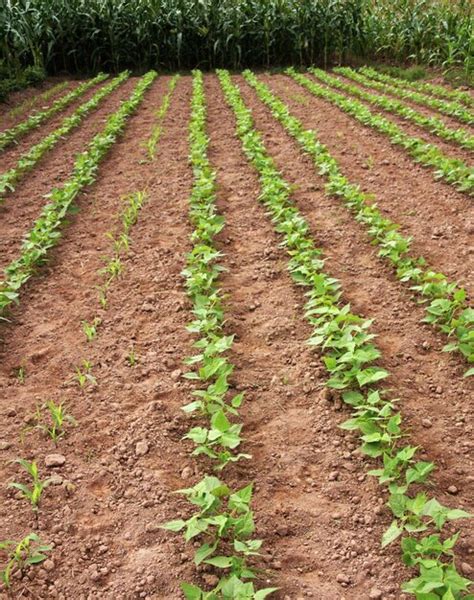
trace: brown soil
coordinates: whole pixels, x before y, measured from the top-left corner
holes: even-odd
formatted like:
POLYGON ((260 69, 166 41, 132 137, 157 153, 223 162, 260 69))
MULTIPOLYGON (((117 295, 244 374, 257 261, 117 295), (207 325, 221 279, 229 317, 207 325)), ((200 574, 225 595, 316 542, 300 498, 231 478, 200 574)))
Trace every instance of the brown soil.
MULTIPOLYGON (((467 165, 472 166, 473 160, 473 153, 467 149, 463 149, 456 141, 449 142, 438 136, 431 133, 426 129, 415 124, 412 121, 404 119, 393 112, 380 110, 380 108, 355 96, 353 97, 362 103, 374 113, 378 114, 394 122, 404 130, 410 136, 419 138, 428 143, 434 144, 442 150, 446 156, 464 161, 467 165)), ((460 123, 452 120, 441 113, 428 109, 424 109, 419 105, 411 105, 416 111, 427 116, 435 116, 445 123, 450 128, 457 129, 463 126, 460 123)), ((365 87, 354 81, 342 77, 332 73, 333 76, 345 83, 349 83, 355 87, 367 92, 371 93, 375 96, 380 96, 382 93, 377 90, 365 87)), ((329 88, 346 96, 350 95, 344 91, 331 87, 329 88)), ((323 83, 312 75, 308 73, 308 77, 319 84, 323 83)), ((463 128, 469 133, 474 134, 474 130, 467 125, 463 128)), ((383 94, 390 98, 390 94, 383 94)), ((401 100, 399 97, 391 99, 401 100)))
MULTIPOLYGON (((455 118, 440 112, 424 105, 407 100, 405 100, 388 92, 384 93, 384 94, 397 100, 405 103, 412 108, 428 116, 435 116, 443 120, 449 127, 456 128, 463 128, 473 133, 474 131, 474 127, 455 118)), ((366 86, 344 77, 342 75, 338 75, 340 79, 360 87, 366 91, 369 91, 378 94, 382 94, 382 92, 373 88, 368 85, 366 86)), ((450 100, 436 97, 437 100, 448 102, 450 100)), ((439 85, 439 82, 433 81, 428 82, 439 85)), ((464 106, 461 102, 460 104, 464 106)))
MULTIPOLYGON (((38 521, 41 538, 56 545, 48 561, 15 583, 15 598, 78 600, 180 599, 179 582, 185 580, 207 585, 214 575, 192 565, 192 548, 177 535, 158 528, 165 521, 189 514, 188 504, 171 492, 197 482, 208 465, 189 457, 190 446, 181 440, 190 423, 179 408, 189 401, 192 383, 182 379, 182 359, 191 352, 192 337, 184 327, 192 316, 180 274, 191 246, 188 207, 193 175, 187 161, 191 80, 184 76, 176 87, 155 162, 144 164, 142 143, 150 132, 169 79, 160 76, 101 167, 97 182, 77 199, 78 212, 72 215, 48 266, 27 286, 9 323, 2 325, 0 440, 0 539, 22 537, 35 526, 31 511, 5 484, 21 478, 19 468, 9 462, 19 456, 38 460, 42 477, 55 475, 55 483, 46 490, 38 521), (131 234, 133 241, 123 276, 111 286, 108 310, 99 309, 95 287, 101 281, 97 273, 111 249, 106 233, 116 229, 122 194, 146 188, 149 197, 131 234), (19 438, 37 404, 51 398, 65 403, 79 423, 56 447, 36 431, 19 438), (75 367, 90 359, 98 385, 80 389, 74 379, 75 367), (98 316, 102 319, 96 340, 87 344, 80 322, 98 316), (60 452, 67 460, 62 467, 46 468, 45 456, 60 452), (133 347, 139 363, 131 368, 126 359, 133 347), (14 371, 24 365, 27 378, 21 385, 14 371)), ((229 482, 238 487, 254 481, 257 534, 263 539, 263 578, 280 587, 276 600, 364 600, 379 589, 384 600, 403 600, 398 583, 409 575, 402 567, 397 546, 380 551, 380 536, 391 521, 379 485, 365 474, 369 464, 356 453, 356 439, 337 427, 349 414, 338 402, 328 402, 324 393, 325 371, 316 354, 305 343, 311 332, 303 317, 304 296, 286 273, 287 259, 264 208, 258 203, 259 182, 234 135, 235 122, 214 76, 207 76, 209 157, 218 174, 218 208, 227 221, 217 243, 224 253, 222 286, 226 293, 227 332, 236 334, 231 359, 236 366, 232 384, 247 395, 242 409, 244 448, 253 458, 226 471, 229 482)), ((239 76, 244 98, 255 110, 256 123, 285 177, 295 185, 294 200, 309 222, 316 244, 324 249, 328 271, 339 278, 355 312, 377 319, 373 325, 411 436, 437 464, 436 487, 439 500, 473 510, 471 385, 461 378, 464 366, 458 358, 440 353, 444 339, 420 323, 423 313, 376 255, 363 231, 337 201, 326 197, 313 167, 239 76), (459 489, 454 501, 446 489, 453 484, 459 489)), ((26 230, 52 177, 67 178, 73 158, 133 84, 126 84, 72 135, 62 150, 52 152, 25 182, 21 192, 25 201, 33 189, 37 199, 23 215, 11 201, 0 223, 13 211, 19 228, 26 230)), ((463 520, 459 555, 468 564, 474 551, 473 527, 463 520)), ((334 130, 340 130, 339 113, 321 103, 318 117, 334 130)), ((352 162, 364 161, 365 153, 356 145, 352 162)), ((277 75, 274 86, 286 87, 286 80, 277 75)), ((429 241, 434 261, 439 242, 429 241)), ((304 117, 310 120, 314 106, 307 105, 304 117)), ((406 175, 416 180, 412 164, 406 175)), ((445 206, 444 218, 453 218, 445 206)))
MULTIPOLYGON (((5 196, 5 201, 0 207, 0 270, 4 268, 18 253, 21 242, 30 228, 32 223, 39 215, 43 206, 47 201, 46 194, 69 178, 73 167, 76 155, 85 150, 88 143, 104 126, 107 117, 117 109, 121 101, 128 98, 137 80, 131 80, 126 82, 103 100, 96 111, 89 113, 78 128, 74 129, 68 137, 58 143, 52 150, 45 154, 36 167, 31 171, 25 174, 15 186, 15 191, 5 196)), ((21 154, 56 128, 65 116, 72 113, 78 105, 77 103, 59 116, 29 135, 10 151, 5 152, 6 156, 2 156, 2 170, 13 167, 21 154)), ((88 91, 82 101, 93 95, 98 89, 88 91)))
POLYGON ((320 140, 338 161, 344 174, 354 183, 358 183, 365 192, 374 194, 379 207, 384 214, 402 227, 401 231, 413 238, 412 246, 414 255, 423 256, 436 268, 470 289, 471 297, 474 290, 472 285, 474 217, 472 213, 472 199, 442 181, 435 181, 430 170, 415 163, 403 149, 392 146, 388 138, 359 123, 333 105, 317 98, 286 76, 261 77, 287 103, 294 115, 301 119, 308 129, 315 129, 320 140))
POLYGON ((7 129, 26 119, 31 114, 39 110, 43 110, 48 107, 57 99, 62 95, 66 94, 81 82, 73 82, 69 83, 68 87, 60 92, 55 94, 48 100, 42 103, 39 101, 39 96, 56 85, 64 81, 64 78, 58 77, 56 78, 50 78, 37 87, 30 87, 14 93, 10 95, 6 102, 0 104, 0 131, 7 129), (32 107, 28 108, 20 115, 16 117, 10 116, 9 112, 27 101, 38 97, 38 99, 32 107))

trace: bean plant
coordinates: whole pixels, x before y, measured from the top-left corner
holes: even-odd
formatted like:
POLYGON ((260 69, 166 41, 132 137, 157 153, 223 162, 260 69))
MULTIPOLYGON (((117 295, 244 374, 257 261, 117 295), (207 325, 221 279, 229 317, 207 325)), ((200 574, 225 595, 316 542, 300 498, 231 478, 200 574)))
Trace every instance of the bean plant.
POLYGON ((139 80, 128 100, 123 101, 117 111, 108 118, 103 130, 94 137, 85 151, 77 156, 72 175, 63 186, 52 190, 49 195, 50 201, 43 208, 41 214, 24 240, 19 258, 12 261, 5 270, 5 279, 0 284, 0 319, 4 318, 5 311, 13 303, 19 301, 19 291, 36 271, 37 267, 45 261, 51 247, 55 246, 59 240, 61 227, 73 202, 82 189, 90 184, 96 179, 99 165, 126 126, 128 117, 136 110, 142 101, 145 93, 157 76, 156 72, 150 71, 139 80))
POLYGON ((330 376, 327 385, 339 390, 345 403, 353 409, 354 416, 343 424, 343 428, 358 431, 361 441, 361 450, 365 455, 383 463, 383 467, 371 472, 387 490, 389 499, 387 505, 393 515, 393 522, 383 536, 382 545, 386 546, 400 538, 404 561, 416 568, 418 575, 402 585, 402 590, 413 594, 420 600, 451 599, 457 600, 473 598, 468 592, 472 582, 458 573, 454 559, 454 547, 457 537, 446 538, 446 522, 471 517, 464 510, 443 506, 432 494, 429 476, 435 467, 434 463, 416 459, 420 449, 406 444, 407 435, 396 400, 390 399, 390 391, 379 386, 387 374, 376 365, 380 354, 374 342, 375 335, 370 332, 371 321, 352 313, 349 305, 343 303, 340 283, 324 271, 324 261, 321 250, 315 247, 308 225, 291 200, 291 186, 281 175, 268 153, 262 138, 255 128, 251 113, 227 71, 217 71, 224 94, 236 117, 236 131, 248 160, 253 164, 259 176, 261 188, 260 199, 272 218, 275 229, 283 239, 283 244, 290 258, 287 267, 296 284, 306 288, 305 316, 313 328, 310 344, 317 346, 330 376))
MULTIPOLYGON (((192 245, 183 274, 188 295, 193 305, 194 318, 186 328, 198 338, 194 345, 197 352, 185 359, 185 364, 191 369, 183 375, 200 387, 192 392, 198 399, 184 406, 183 410, 201 420, 200 424, 192 427, 184 437, 196 445, 191 456, 204 456, 213 466, 214 470, 223 471, 229 464, 252 457, 237 450, 242 443, 239 411, 243 402, 243 393, 229 398, 229 378, 235 368, 226 354, 232 347, 234 336, 223 334, 224 316, 219 279, 222 267, 218 262, 222 254, 215 248, 215 236, 224 228, 224 218, 216 212, 215 199, 216 195, 215 176, 207 155, 209 141, 206 131, 206 110, 202 72, 194 71, 189 133, 190 147, 190 160, 194 176, 194 182, 189 204, 189 216, 194 229, 191 236, 192 245)), ((195 565, 209 565, 222 573, 216 586, 208 592, 195 585, 183 583, 181 587, 187 600, 216 600, 236 598, 260 600, 271 594, 277 588, 256 589, 253 581, 257 572, 248 562, 258 555, 262 542, 253 538, 254 530, 253 514, 251 509, 252 485, 234 491, 223 481, 212 475, 206 475, 191 488, 179 490, 198 511, 187 520, 179 519, 168 522, 163 527, 168 530, 183 533, 186 542, 197 542, 194 557, 195 565)))
MULTIPOLYGON (((474 169, 458 159, 448 157, 436 146, 426 142, 419 138, 411 136, 395 123, 379 114, 375 114, 361 102, 318 84, 315 80, 298 73, 290 67, 286 73, 315 96, 322 98, 335 105, 361 123, 388 137, 392 145, 401 146, 416 162, 433 169, 435 178, 441 178, 461 191, 466 192, 470 195, 474 195, 474 169)), ((317 77, 322 76, 319 69, 310 69, 311 73, 317 77)))
MULTIPOLYGON (((400 226, 381 213, 373 200, 373 195, 362 192, 359 186, 352 183, 344 176, 337 162, 326 147, 321 143, 313 130, 307 130, 303 125, 290 111, 287 105, 250 71, 244 71, 245 80, 255 89, 258 96, 270 109, 273 115, 298 142, 306 153, 311 157, 319 173, 327 180, 326 193, 341 200, 358 222, 364 224, 373 243, 380 247, 379 256, 389 262, 395 269, 397 277, 403 282, 411 284, 411 289, 416 292, 416 299, 426 303, 426 322, 441 329, 452 341, 444 347, 444 351, 457 351, 470 363, 474 363, 474 313, 468 306, 466 300, 466 291, 447 279, 445 275, 431 269, 423 257, 411 257, 410 252, 411 240, 399 232, 400 226)), ((469 369, 465 376, 473 374, 473 370, 469 369)))

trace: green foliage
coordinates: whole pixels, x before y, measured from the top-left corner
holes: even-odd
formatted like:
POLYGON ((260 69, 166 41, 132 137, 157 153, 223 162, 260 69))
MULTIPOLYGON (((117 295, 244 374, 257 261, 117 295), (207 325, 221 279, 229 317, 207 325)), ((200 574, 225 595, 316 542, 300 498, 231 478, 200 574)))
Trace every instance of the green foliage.
POLYGON ((22 483, 14 482, 9 484, 8 487, 17 489, 24 498, 29 501, 34 512, 37 513, 42 495, 43 491, 49 485, 50 481, 49 479, 43 480, 40 479, 36 461, 29 462, 23 459, 17 459, 16 462, 24 469, 31 479, 31 487, 22 483))
POLYGON ((0 284, 0 319, 4 314, 6 309, 14 302, 19 302, 19 291, 35 272, 38 266, 46 260, 50 248, 56 245, 60 237, 60 229, 73 201, 82 190, 95 181, 100 163, 125 127, 129 116, 135 111, 142 100, 145 92, 154 80, 157 74, 153 70, 139 80, 129 99, 122 102, 118 110, 107 119, 104 129, 93 138, 86 150, 77 156, 72 175, 63 186, 52 190, 49 195, 50 202, 44 206, 40 216, 36 221, 24 240, 20 257, 14 260, 5 270, 5 279, 0 284))
POLYGON ((67 81, 63 81, 53 86, 42 93, 25 100, 19 105, 10 110, 6 115, 10 118, 16 118, 28 111, 30 109, 38 104, 43 104, 49 101, 54 96, 65 90, 71 83, 67 81))
POLYGON ((81 0, 17 0, 7 3, 0 15, 0 36, 4 56, 13 63, 44 64, 49 72, 115 70, 130 68, 142 69, 164 67, 168 69, 228 67, 233 69, 250 66, 327 64, 331 60, 340 61, 352 56, 387 57, 402 61, 406 59, 421 63, 442 65, 447 68, 453 65, 462 65, 466 71, 472 70, 472 7, 469 0, 460 0, 455 2, 418 0, 268 0, 210 0, 195 2, 184 0, 81 0))
MULTIPOLYGON (((192 369, 183 376, 205 387, 192 392, 198 399, 182 407, 185 412, 201 419, 202 424, 191 428, 184 437, 196 444, 191 456, 204 456, 214 464, 214 470, 222 471, 227 465, 251 456, 236 451, 242 442, 241 434, 242 424, 234 421, 240 416, 238 411, 243 401, 243 393, 228 399, 229 379, 234 367, 225 354, 231 349, 235 336, 223 334, 224 317, 218 280, 222 269, 217 262, 221 255, 214 246, 214 238, 224 227, 224 219, 216 213, 215 173, 210 165, 207 153, 209 141, 206 131, 206 108, 202 72, 194 71, 189 132, 190 159, 194 177, 189 214, 194 230, 191 236, 193 247, 187 258, 187 265, 183 271, 188 295, 193 304, 194 319, 188 326, 188 330, 199 337, 194 344, 197 352, 183 361, 192 369)), ((256 591, 253 582, 257 572, 247 564, 247 559, 258 555, 262 542, 252 538, 255 527, 251 508, 252 486, 248 485, 234 493, 226 484, 215 477, 207 475, 192 488, 181 490, 191 504, 198 507, 199 511, 186 520, 180 519, 168 522, 162 527, 173 532, 183 531, 185 542, 201 541, 195 553, 195 565, 209 565, 224 572, 213 590, 207 591, 188 583, 182 583, 183 594, 189 599, 221 600, 225 598, 262 599, 273 592, 275 587, 256 591)))
MULTIPOLYGON (((394 122, 378 114, 374 113, 362 103, 318 84, 314 81, 296 72, 290 67, 286 72, 311 93, 332 103, 361 123, 374 129, 380 133, 388 137, 392 144, 403 147, 412 158, 423 165, 435 169, 434 175, 438 178, 442 178, 462 191, 474 196, 474 169, 458 159, 448 157, 435 145, 425 142, 421 139, 410 136, 394 122)), ((323 71, 316 69, 309 69, 318 78, 323 79, 327 76, 323 71)))
POLYGON ((5 77, 2 76, 0 80, 0 102, 4 102, 12 92, 20 90, 27 87, 41 83, 46 78, 46 73, 42 67, 28 66, 23 69, 17 69, 10 72, 8 68, 6 70, 5 77))
POLYGON ((152 132, 145 144, 147 155, 147 159, 151 161, 155 158, 157 145, 161 136, 163 128, 162 125, 163 120, 169 109, 172 95, 181 75, 177 74, 170 79, 167 93, 164 97, 160 107, 156 113, 156 123, 153 128, 152 132))
MULTIPOLYGON (((370 457, 383 460, 383 467, 372 471, 382 485, 386 485, 390 494, 388 505, 395 518, 382 540, 384 546, 390 544, 406 531, 416 543, 422 543, 416 534, 426 531, 433 536, 443 529, 447 521, 469 517, 465 511, 442 506, 437 500, 418 490, 428 484, 428 477, 434 468, 434 464, 415 460, 417 448, 399 444, 406 435, 401 414, 395 410, 396 400, 390 400, 388 390, 379 389, 379 383, 389 374, 374 364, 381 355, 373 342, 374 335, 369 333, 371 322, 350 312, 350 306, 342 304, 339 282, 324 272, 324 262, 321 251, 315 247, 308 225, 290 199, 291 186, 284 180, 266 149, 262 137, 255 129, 251 112, 246 106, 239 91, 227 71, 219 71, 218 75, 227 101, 235 113, 237 134, 241 140, 244 152, 259 174, 261 188, 260 199, 272 218, 276 230, 283 238, 282 244, 289 256, 289 270, 296 284, 307 288, 306 318, 314 329, 309 343, 319 347, 323 361, 331 376, 327 384, 344 391, 341 398, 352 408, 355 416, 341 425, 344 429, 360 431, 361 451, 370 457), (418 488, 414 494, 412 486, 418 488)), ((430 600, 452 597, 460 600, 471 582, 467 580, 460 582, 453 573, 454 566, 441 555, 430 559, 430 565, 418 563, 419 579, 404 584, 411 592, 414 586, 424 587, 428 576, 424 568, 435 568, 443 583, 430 589, 430 600)), ((274 98, 266 86, 256 85, 254 76, 246 73, 247 80, 254 83, 260 97, 277 110, 274 98)), ((287 109, 280 109, 296 132, 299 123, 289 118, 287 109)), ((316 143, 311 132, 303 132, 316 143)), ((419 600, 426 600, 426 596, 418 595, 419 600)))
MULTIPOLYGON (((455 142, 468 149, 474 150, 474 136, 468 131, 464 129, 454 129, 446 125, 443 120, 433 116, 427 116, 413 109, 404 103, 386 96, 375 95, 357 86, 348 84, 340 80, 318 71, 319 78, 329 85, 345 91, 389 112, 393 112, 405 119, 413 122, 444 140, 455 142)), ((351 69, 345 68, 336 68, 335 72, 370 87, 370 81, 351 69)))
POLYGON ((21 156, 16 165, 7 171, 0 175, 0 203, 8 191, 13 191, 15 183, 21 179, 24 174, 33 169, 43 156, 56 145, 59 141, 64 139, 72 130, 78 127, 86 115, 97 108, 102 100, 128 78, 128 73, 123 73, 108 84, 103 87, 89 100, 77 108, 74 113, 63 120, 59 127, 50 133, 21 156))
MULTIPOLYGON (((40 408, 38 406, 36 413, 36 428, 44 432, 47 436, 51 438, 55 445, 56 445, 61 438, 65 436, 66 432, 65 426, 68 423, 75 426, 77 423, 74 417, 67 412, 64 403, 56 404, 53 400, 49 400, 43 405, 42 409, 46 412, 46 419, 43 415, 40 408)), ((90 377, 90 368, 88 374, 90 377)))
POLYGON ((407 86, 403 86, 391 77, 384 75, 373 69, 369 68, 362 68, 361 72, 367 82, 370 86, 392 94, 399 97, 431 108, 461 121, 470 125, 474 125, 474 115, 462 104, 454 100, 447 101, 446 99, 442 100, 424 93, 407 89, 407 86))
POLYGON ((81 84, 71 91, 57 100, 48 108, 40 112, 33 113, 25 121, 21 122, 10 129, 0 132, 0 152, 8 146, 33 129, 37 128, 44 122, 62 110, 86 92, 90 88, 107 78, 107 74, 99 74, 94 78, 81 84))
MULTIPOLYGON (((372 242, 380 247, 379 256, 390 262, 395 269, 398 278, 403 282, 410 282, 413 289, 426 305, 426 322, 438 327, 454 340, 445 347, 445 351, 458 351, 465 357, 468 363, 474 363, 474 311, 466 306, 466 291, 449 281, 444 274, 436 272, 429 268, 423 258, 410 257, 411 239, 404 236, 398 231, 398 225, 382 215, 370 196, 361 191, 359 186, 352 184, 342 173, 336 160, 332 157, 327 148, 318 139, 314 131, 305 129, 301 121, 291 114, 287 106, 249 71, 245 71, 244 76, 248 83, 255 89, 258 96, 270 109, 273 115, 300 144, 306 153, 312 158, 319 173, 327 179, 326 193, 341 199, 357 220, 365 225, 372 242)), ((327 368, 336 374, 328 383, 333 387, 341 388, 346 386, 337 375, 338 367, 329 363, 327 368)), ((329 332, 326 326, 313 334, 312 343, 319 344, 329 332)), ((293 277, 300 271, 295 267, 293 277)))
POLYGON ((0 541, 0 551, 7 553, 7 562, 4 568, 0 570, 0 579, 7 589, 10 589, 12 584, 12 575, 15 570, 23 571, 26 567, 39 564, 44 561, 47 557, 45 553, 49 552, 53 547, 44 545, 36 533, 30 533, 19 542, 8 540, 0 541))

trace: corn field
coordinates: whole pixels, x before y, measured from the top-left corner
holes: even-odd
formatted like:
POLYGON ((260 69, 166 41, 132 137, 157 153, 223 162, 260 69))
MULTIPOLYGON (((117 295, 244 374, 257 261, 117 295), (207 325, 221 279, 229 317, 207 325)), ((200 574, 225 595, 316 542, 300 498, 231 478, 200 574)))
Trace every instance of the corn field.
POLYGON ((29 65, 43 66, 52 74, 64 71, 92 72, 130 68, 144 70, 150 68, 175 69, 224 67, 238 69, 247 66, 274 66, 336 63, 353 57, 407 60, 446 67, 462 66, 470 73, 473 67, 473 10, 469 0, 454 2, 447 0, 276 0, 201 0, 197 2, 178 0, 4 0, 0 9, 0 44, 2 60, 11 68, 29 65))

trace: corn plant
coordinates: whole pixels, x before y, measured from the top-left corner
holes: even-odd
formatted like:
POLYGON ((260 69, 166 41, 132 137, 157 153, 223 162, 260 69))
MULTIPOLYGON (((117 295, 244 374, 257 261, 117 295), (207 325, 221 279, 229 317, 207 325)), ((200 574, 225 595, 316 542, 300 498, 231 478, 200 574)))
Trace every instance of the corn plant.
MULTIPOLYGON (((372 242, 380 247, 379 256, 389 262, 395 269, 397 277, 403 282, 411 284, 411 289, 416 292, 416 299, 426 303, 426 322, 441 329, 452 341, 445 346, 445 351, 457 351, 470 363, 474 363, 474 312, 466 305, 466 291, 449 281, 446 276, 431 269, 423 258, 410 256, 411 239, 404 236, 399 232, 399 226, 381 213, 373 201, 373 195, 362 192, 358 186, 353 184, 343 175, 337 162, 330 154, 328 148, 319 141, 314 131, 305 129, 302 123, 289 110, 287 105, 250 71, 244 71, 245 80, 255 89, 258 96, 270 109, 273 115, 298 142, 306 153, 311 157, 319 174, 327 179, 326 193, 341 200, 352 213, 357 221, 365 225, 372 242)), ((471 368, 465 375, 474 374, 471 368)))
POLYGON ((245 104, 238 88, 234 85, 228 71, 217 71, 224 94, 236 117, 236 132, 241 141, 244 152, 258 173, 261 187, 260 200, 266 208, 289 256, 288 269, 295 283, 306 288, 305 317, 314 329, 309 344, 319 347, 323 361, 330 376, 327 385, 341 391, 343 401, 353 409, 354 417, 343 423, 342 428, 359 432, 362 452, 369 457, 383 462, 383 467, 370 472, 390 491, 388 505, 395 519, 382 537, 382 545, 386 546, 401 538, 403 557, 418 569, 418 576, 403 584, 401 589, 414 594, 420 599, 429 592, 432 600, 451 598, 458 600, 469 598, 467 593, 472 582, 460 576, 456 569, 452 548, 457 538, 451 538, 447 545, 448 553, 439 550, 432 536, 444 535, 446 522, 471 517, 463 510, 443 506, 436 498, 427 494, 422 488, 429 486, 429 476, 435 467, 434 463, 416 460, 418 448, 403 445, 407 436, 401 413, 396 410, 396 401, 390 399, 389 391, 378 387, 388 374, 376 365, 380 353, 374 343, 375 334, 370 333, 371 321, 351 313, 349 305, 343 304, 340 283, 324 271, 324 261, 321 250, 315 247, 307 222, 291 201, 291 186, 284 180, 267 150, 261 136, 255 129, 251 112, 245 104))
POLYGON ((97 336, 97 330, 101 322, 101 318, 95 317, 91 323, 85 320, 81 321, 82 330, 88 342, 92 342, 97 336))
POLYGON ((37 408, 35 417, 36 419, 36 428, 45 433, 53 442, 57 446, 59 440, 66 435, 66 423, 75 426, 77 423, 74 417, 68 413, 64 403, 60 403, 56 404, 53 400, 48 400, 42 407, 42 411, 38 406, 37 408))
POLYGON ((153 128, 152 132, 145 144, 147 158, 149 161, 155 159, 157 145, 161 136, 163 129, 162 125, 164 118, 168 111, 173 93, 181 75, 177 74, 170 79, 168 87, 168 91, 164 97, 160 107, 156 113, 156 123, 153 128))
MULTIPOLYGON (((461 191, 465 191, 470 195, 474 195, 474 169, 458 159, 448 157, 436 146, 420 139, 409 135, 400 127, 393 122, 380 115, 372 113, 363 103, 322 86, 305 76, 295 72, 291 67, 285 72, 314 95, 324 99, 337 106, 356 120, 386 136, 392 144, 404 148, 413 159, 423 165, 434 169, 435 178, 442 178, 461 191)), ((321 74, 315 69, 310 70, 317 77, 321 74)))
POLYGON ((43 111, 35 113, 22 122, 11 128, 0 133, 0 151, 4 149, 9 145, 33 129, 37 128, 44 122, 62 110, 82 95, 89 89, 107 78, 107 74, 99 74, 94 78, 86 82, 81 84, 73 90, 54 102, 51 107, 43 111))
POLYGON ((138 357, 133 346, 132 347, 127 356, 127 362, 130 367, 135 367, 138 363, 138 357))
POLYGON ((18 490, 22 496, 24 498, 29 502, 37 518, 41 498, 44 490, 50 483, 50 479, 42 480, 40 478, 38 468, 36 461, 29 462, 23 459, 17 459, 16 462, 24 469, 31 479, 31 487, 25 484, 14 482, 10 483, 8 487, 18 490))
POLYGON ((26 153, 21 156, 16 165, 7 171, 0 175, 0 202, 8 191, 14 191, 14 186, 27 172, 31 171, 44 155, 55 146, 58 142, 62 140, 72 131, 79 126, 87 114, 94 110, 100 105, 101 101, 120 85, 128 78, 128 71, 120 75, 104 86, 90 99, 75 110, 73 114, 65 118, 59 126, 59 127, 49 134, 38 143, 31 147, 26 153))
POLYGON ((19 383, 23 385, 25 383, 26 377, 26 367, 23 365, 17 366, 14 370, 15 375, 19 383))
POLYGON ((341 61, 348 55, 404 61, 410 60, 445 67, 459 66, 472 73, 472 3, 467 0, 448 2, 414 0, 408 3, 404 0, 346 0, 342 1, 314 0, 267 0, 261 3, 250 0, 212 0, 185 4, 180 0, 123 0, 118 4, 113 0, 50 0, 47 5, 39 0, 27 2, 8 2, 0 15, 0 34, 2 54, 10 65, 25 64, 43 65, 52 73, 68 71, 94 72, 101 68, 115 70, 131 67, 138 70, 153 66, 173 70, 221 66, 236 69, 246 66, 264 66, 288 64, 326 64, 332 60, 341 61))
POLYGON ((80 388, 84 388, 87 384, 96 385, 97 381, 92 372, 92 363, 87 360, 83 360, 82 365, 75 368, 75 378, 80 388))
POLYGON ((16 569, 22 573, 27 567, 39 564, 47 558, 46 553, 51 551, 52 547, 42 543, 39 537, 36 533, 30 533, 19 542, 8 540, 0 541, 0 551, 6 553, 7 557, 6 565, 0 571, 0 579, 7 589, 10 590, 12 583, 12 576, 16 569))
POLYGON ((50 202, 44 206, 41 214, 26 237, 23 244, 20 257, 11 262, 5 270, 5 279, 0 284, 0 318, 4 318, 5 310, 13 303, 19 301, 19 291, 35 272, 38 266, 44 262, 51 247, 56 245, 60 236, 60 229, 73 201, 84 187, 91 184, 95 180, 100 163, 126 126, 128 117, 136 110, 143 99, 144 94, 157 76, 156 72, 152 71, 140 78, 129 99, 122 102, 118 110, 107 119, 104 129, 93 138, 86 151, 77 156, 72 176, 62 187, 56 188, 49 194, 50 202))

